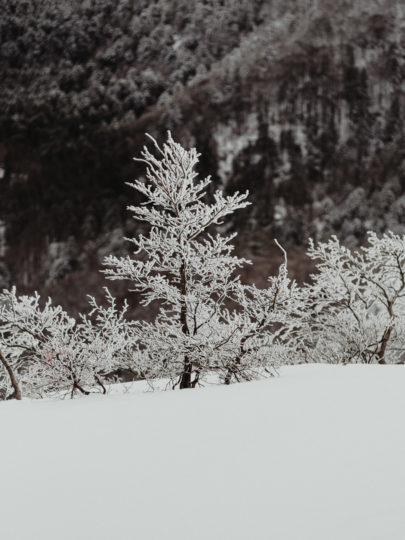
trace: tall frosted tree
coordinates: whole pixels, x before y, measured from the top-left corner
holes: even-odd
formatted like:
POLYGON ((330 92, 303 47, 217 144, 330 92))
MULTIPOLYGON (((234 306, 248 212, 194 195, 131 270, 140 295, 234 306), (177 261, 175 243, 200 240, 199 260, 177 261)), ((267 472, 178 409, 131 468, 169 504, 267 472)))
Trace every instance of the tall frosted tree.
POLYGON ((141 293, 143 305, 159 302, 159 310, 154 322, 141 321, 137 323, 137 333, 145 363, 144 372, 152 376, 170 376, 182 388, 192 388, 208 373, 216 372, 227 384, 234 378, 238 380, 252 378, 254 370, 267 369, 277 349, 276 332, 270 331, 283 317, 294 287, 288 280, 285 266, 281 267, 279 276, 271 278, 271 286, 261 294, 254 286, 246 287, 241 283, 237 270, 250 261, 234 256, 231 242, 235 234, 224 236, 212 232, 213 227, 221 223, 224 217, 247 206, 248 193, 226 196, 219 190, 215 191, 211 203, 206 201, 206 194, 211 178, 199 179, 195 170, 199 156, 195 149, 187 150, 173 140, 170 134, 162 149, 152 137, 153 153, 145 146, 139 160, 147 165, 146 180, 139 179, 130 185, 144 196, 145 203, 129 208, 135 218, 150 225, 149 232, 130 240, 134 244, 136 257, 107 257, 105 261, 108 268, 105 272, 109 278, 130 280, 133 290, 141 293))

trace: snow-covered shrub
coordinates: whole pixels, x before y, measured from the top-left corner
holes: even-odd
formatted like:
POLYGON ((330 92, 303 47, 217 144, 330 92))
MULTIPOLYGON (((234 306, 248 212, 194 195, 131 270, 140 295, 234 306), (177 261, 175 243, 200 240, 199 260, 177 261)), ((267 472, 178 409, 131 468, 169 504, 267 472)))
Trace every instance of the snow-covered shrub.
POLYGON ((0 390, 4 397, 10 396, 10 385, 14 388, 13 396, 19 398, 23 395, 34 397, 53 394, 62 394, 80 392, 87 395, 91 389, 98 387, 105 393, 104 378, 108 373, 122 366, 130 352, 136 352, 136 343, 131 330, 132 323, 125 321, 126 304, 120 311, 116 307, 114 299, 107 290, 107 307, 99 306, 93 298, 90 299, 92 310, 89 316, 80 316, 79 322, 68 316, 60 306, 54 306, 50 298, 42 307, 40 296, 36 293, 32 296, 17 296, 15 288, 0 293, 0 358, 2 369, 0 373, 0 390))
MULTIPOLYGON (((37 383, 38 365, 51 359, 49 346, 50 342, 55 340, 59 335, 69 333, 76 322, 71 318, 58 306, 54 307, 49 299, 41 309, 39 296, 36 292, 33 296, 17 296, 16 288, 10 290, 4 290, 0 295, 0 337, 2 356, 9 366, 8 375, 12 371, 14 379, 13 383, 15 395, 21 395, 21 387, 26 385, 30 387, 28 393, 32 392, 37 383), (20 379, 19 388, 16 387, 16 382, 20 379)), ((8 380, 7 373, 3 373, 1 378, 3 387, 8 380)))
POLYGON ((93 297, 89 297, 91 310, 88 316, 80 315, 80 320, 77 326, 80 341, 84 347, 91 351, 94 357, 94 364, 97 374, 96 383, 117 370, 128 370, 138 377, 143 377, 141 354, 139 350, 135 329, 136 323, 127 319, 126 314, 128 307, 126 299, 121 309, 117 309, 116 300, 107 288, 105 288, 106 306, 98 304, 93 297))
POLYGON ((285 339, 286 331, 291 325, 292 314, 297 312, 297 300, 299 296, 299 289, 296 283, 288 278, 287 255, 280 245, 285 257, 284 263, 280 265, 277 275, 268 277, 268 288, 259 288, 254 285, 246 285, 238 282, 236 297, 237 302, 240 307, 237 314, 239 321, 238 328, 239 352, 232 362, 228 362, 228 369, 224 381, 229 383, 233 375, 237 380, 240 365, 248 372, 258 366, 276 366, 290 361, 295 355, 295 351, 291 346, 292 341, 285 339))
POLYGON ((270 279, 270 286, 266 291, 241 284, 238 272, 241 266, 250 262, 233 255, 231 242, 235 235, 224 236, 212 233, 212 226, 222 223, 224 217, 248 205, 247 193, 224 196, 220 190, 215 192, 211 203, 206 202, 205 197, 210 178, 198 179, 195 169, 199 156, 195 149, 186 150, 172 139, 170 133, 167 141, 161 149, 153 138, 155 155, 144 147, 141 160, 147 164, 146 181, 136 180, 131 186, 145 196, 145 204, 130 208, 136 219, 147 222, 151 227, 149 233, 132 239, 137 258, 109 256, 104 263, 109 267, 105 272, 110 279, 123 279, 131 281, 133 290, 141 293, 143 306, 158 301, 159 311, 153 322, 139 321, 136 326, 145 373, 152 377, 169 376, 182 388, 194 387, 206 374, 214 372, 228 384, 234 378, 238 380, 252 378, 256 372, 271 366, 275 359, 274 351, 280 348, 277 339, 277 325, 281 324, 286 316, 289 299, 294 293, 295 287, 288 281, 286 265, 283 265, 278 276, 270 279))
POLYGON ((334 235, 328 242, 315 245, 311 240, 308 255, 317 262, 317 273, 311 276, 312 282, 301 289, 301 308, 294 321, 292 331, 295 341, 295 347, 302 352, 304 358, 308 361, 339 362, 392 363, 403 361, 405 356, 405 237, 389 232, 379 237, 373 232, 369 232, 367 245, 356 251, 352 251, 342 245, 334 235))

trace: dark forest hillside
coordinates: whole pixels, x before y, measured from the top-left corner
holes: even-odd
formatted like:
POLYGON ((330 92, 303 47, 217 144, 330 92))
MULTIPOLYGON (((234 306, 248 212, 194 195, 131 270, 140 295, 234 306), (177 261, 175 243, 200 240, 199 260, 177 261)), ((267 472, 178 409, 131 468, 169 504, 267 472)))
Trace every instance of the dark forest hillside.
POLYGON ((51 292, 69 307, 78 304, 79 290, 95 290, 103 279, 97 274, 103 255, 128 249, 121 236, 133 234, 136 228, 125 209, 135 195, 123 184, 144 171, 130 158, 138 153, 148 131, 160 141, 168 128, 181 143, 196 146, 202 154, 201 174, 211 173, 216 183, 228 191, 250 189, 252 203, 231 225, 241 232, 239 250, 256 257, 264 268, 275 236, 292 250, 298 268, 308 235, 320 239, 335 231, 350 246, 362 242, 366 229, 405 231, 405 147, 404 143, 405 35, 405 9, 401 1, 387 0, 289 0, 106 0, 58 2, 41 0, 2 0, 0 14, 0 284, 16 283, 19 287, 51 292))

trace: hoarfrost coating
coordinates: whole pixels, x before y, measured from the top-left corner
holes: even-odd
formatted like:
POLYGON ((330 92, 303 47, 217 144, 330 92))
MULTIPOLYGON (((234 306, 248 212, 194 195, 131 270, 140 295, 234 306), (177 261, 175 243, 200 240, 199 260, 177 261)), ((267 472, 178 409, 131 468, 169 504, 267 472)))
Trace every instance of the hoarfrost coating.
POLYGON ((109 267, 105 272, 110 279, 127 279, 134 290, 142 294, 144 306, 157 300, 160 309, 155 321, 137 323, 140 347, 145 353, 148 364, 144 370, 152 376, 164 376, 173 377, 175 385, 185 388, 193 387, 213 370, 228 384, 233 380, 246 380, 266 371, 282 358, 286 348, 278 341, 274 326, 285 319, 289 302, 295 291, 295 286, 288 278, 286 264, 282 265, 277 276, 269 278, 270 286, 264 290, 242 284, 238 270, 250 261, 234 256, 231 242, 236 234, 225 237, 212 232, 212 226, 220 224, 224 217, 251 204, 246 200, 248 193, 225 195, 219 189, 213 193, 211 203, 207 202, 207 193, 211 178, 199 179, 195 170, 199 156, 195 149, 186 150, 172 139, 170 133, 162 149, 152 137, 154 153, 145 147, 141 159, 147 166, 146 181, 137 180, 130 185, 145 196, 144 205, 129 208, 136 219, 150 224, 150 233, 131 239, 137 258, 108 257, 105 262, 109 267))
POLYGON ((207 199, 210 178, 199 179, 195 170, 199 157, 196 149, 187 150, 173 140, 170 134, 161 149, 151 136, 155 154, 145 147, 140 160, 147 164, 146 181, 137 180, 131 185, 145 197, 146 203, 130 208, 137 220, 145 221, 150 227, 150 231, 130 240, 135 247, 134 258, 107 257, 105 274, 111 279, 127 279, 133 290, 141 293, 143 306, 156 301, 159 309, 154 321, 130 321, 126 319, 127 302, 120 311, 111 293, 106 289, 107 308, 90 298, 91 314, 86 317, 80 314, 77 320, 69 317, 60 306, 54 306, 50 299, 43 305, 38 294, 31 296, 18 296, 15 288, 4 290, 0 298, 4 305, 0 310, 0 335, 3 339, 0 358, 0 384, 3 398, 70 393, 106 392, 106 386, 122 369, 138 378, 170 377, 173 387, 192 388, 214 373, 217 379, 227 384, 273 373, 275 366, 292 353, 287 343, 279 341, 279 328, 286 323, 293 304, 297 288, 288 278, 286 259, 275 276, 270 276, 267 289, 259 289, 254 285, 241 284, 239 269, 250 261, 234 256, 231 242, 236 235, 222 236, 212 229, 228 215, 247 206, 247 193, 227 195, 218 190, 213 193, 211 203, 207 199))
POLYGON ((233 234, 226 236, 216 233, 214 226, 221 224, 223 218, 248 205, 247 193, 228 195, 218 190, 208 196, 210 178, 199 179, 195 169, 200 157, 194 148, 187 150, 173 140, 170 134, 161 148, 151 136, 153 153, 145 147, 140 161, 147 163, 146 180, 138 179, 131 185, 146 198, 144 204, 129 207, 136 219, 146 222, 150 230, 130 240, 135 248, 133 257, 107 257, 105 274, 111 279, 127 279, 129 287, 140 294, 143 306, 155 303, 157 314, 153 320, 128 321, 126 300, 121 309, 107 288, 105 305, 90 297, 91 314, 74 319, 50 300, 42 302, 38 294, 18 296, 15 287, 0 294, 0 395, 3 399, 80 393, 86 395, 95 391, 106 393, 106 386, 125 372, 134 378, 152 379, 169 378, 173 387, 192 388, 208 379, 228 384, 274 374, 279 364, 296 362, 363 363, 403 363, 405 358, 405 237, 389 231, 380 237, 370 230, 367 244, 357 252, 344 247, 334 235, 327 243, 309 244, 308 256, 317 262, 312 281, 299 287, 288 276, 286 251, 276 242, 285 257, 276 274, 269 277, 264 289, 241 281, 240 269, 251 261, 233 255, 233 234))

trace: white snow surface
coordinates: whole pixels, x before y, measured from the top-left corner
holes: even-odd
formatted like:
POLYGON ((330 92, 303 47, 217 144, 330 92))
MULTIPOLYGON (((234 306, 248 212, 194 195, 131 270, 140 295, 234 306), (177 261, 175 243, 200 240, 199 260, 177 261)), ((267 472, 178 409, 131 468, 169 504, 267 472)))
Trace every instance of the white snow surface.
POLYGON ((221 386, 171 392, 139 393, 139 383, 128 393, 60 401, 0 402, 0 537, 9 540, 172 540, 404 540, 405 533, 405 366, 351 366, 307 365, 282 368, 278 378, 226 387, 221 386))

